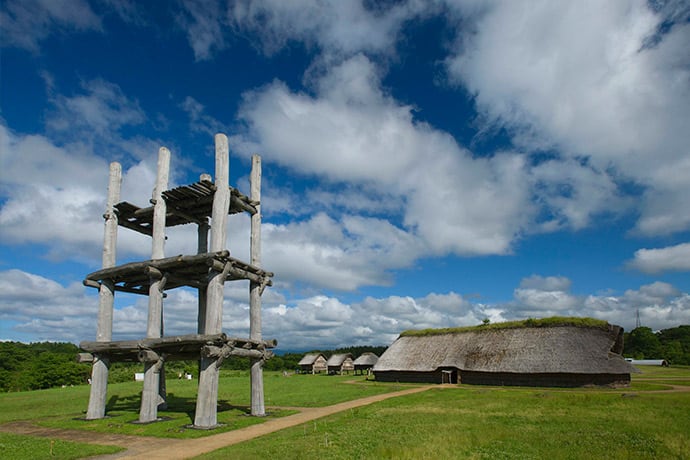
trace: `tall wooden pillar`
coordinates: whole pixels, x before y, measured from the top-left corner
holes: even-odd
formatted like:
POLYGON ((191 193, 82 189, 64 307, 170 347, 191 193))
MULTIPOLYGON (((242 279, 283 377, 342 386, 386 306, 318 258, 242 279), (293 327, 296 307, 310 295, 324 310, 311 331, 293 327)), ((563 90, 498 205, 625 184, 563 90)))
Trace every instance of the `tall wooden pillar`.
MULTIPOLYGON (((115 266, 116 256, 116 247, 118 219, 114 209, 115 204, 119 202, 122 176, 121 165, 116 162, 110 163, 107 204, 104 216, 105 220, 104 239, 102 258, 102 268, 109 268, 115 266)), ((92 368, 90 396, 86 417, 87 420, 104 418, 105 414, 109 365, 108 359, 96 356, 92 368)), ((114 301, 114 284, 110 281, 103 281, 99 289, 99 304, 96 341, 106 342, 112 340, 113 307, 114 301)))
MULTIPOLYGON (((198 288, 198 321, 197 330, 198 334, 205 334, 206 309, 206 294, 207 290, 205 286, 198 288)), ((207 219, 201 220, 198 225, 198 240, 197 253, 202 254, 208 252, 208 235, 210 227, 207 219)), ((206 180, 210 181, 211 177, 207 174, 203 174, 199 177, 201 181, 206 180)))
MULTIPOLYGON (((156 182, 151 202, 154 204, 152 238, 152 259, 160 259, 164 258, 165 233, 167 208, 162 193, 168 186, 170 159, 170 151, 162 146, 159 151, 156 182)), ((144 384, 142 395, 139 422, 143 423, 157 420, 158 406, 165 403, 165 396, 162 392, 161 382, 165 379, 160 377, 163 371, 163 362, 147 361, 145 365, 144 384)), ((147 331, 147 338, 160 338, 162 333, 163 294, 165 279, 163 274, 150 267, 149 272, 150 280, 147 331)))
MULTIPOLYGON (((250 263, 258 267, 261 265, 261 215, 260 211, 261 169, 261 157, 253 154, 250 181, 250 198, 256 209, 256 213, 251 216, 250 251, 250 263)), ((255 416, 265 416, 265 411, 263 381, 263 359, 253 359, 251 363, 251 414, 255 416)), ((262 340, 261 317, 261 293, 262 287, 260 283, 250 281, 250 340, 262 340)))
MULTIPOLYGON (((220 251, 226 248, 227 220, 230 202, 229 175, 229 150, 227 137, 223 134, 216 134, 215 139, 216 156, 215 161, 215 184, 216 188, 212 208, 211 237, 210 252, 220 251)), ((199 383, 194 426, 201 428, 211 428, 217 425, 217 406, 219 370, 216 364, 216 359, 208 357, 201 357, 199 383)), ((204 334, 217 334, 222 332, 223 294, 224 278, 221 272, 211 270, 206 295, 206 308, 204 326, 204 334)))

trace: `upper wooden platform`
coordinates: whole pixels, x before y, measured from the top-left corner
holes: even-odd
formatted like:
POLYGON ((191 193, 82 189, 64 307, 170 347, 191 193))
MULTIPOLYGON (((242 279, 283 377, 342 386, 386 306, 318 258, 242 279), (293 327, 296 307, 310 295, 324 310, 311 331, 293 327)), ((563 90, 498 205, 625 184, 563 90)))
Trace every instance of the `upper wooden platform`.
POLYGON ((235 280, 246 279, 267 286, 272 285, 272 273, 229 256, 229 251, 225 250, 217 252, 192 255, 180 255, 172 257, 129 263, 109 268, 102 269, 85 276, 84 285, 97 288, 104 280, 113 283, 114 290, 144 295, 149 295, 149 289, 152 279, 165 279, 162 289, 167 290, 183 286, 198 288, 205 287, 209 281, 210 272, 222 273, 226 280, 235 280))
MULTIPOLYGON (((191 223, 201 224, 211 217, 214 194, 217 188, 211 181, 203 180, 193 184, 181 186, 161 193, 166 203, 166 227, 169 227, 191 223)), ((154 206, 142 208, 128 202, 124 201, 113 206, 118 216, 118 225, 152 236, 154 206)), ((230 205, 227 214, 234 214, 242 212, 247 212, 253 215, 257 212, 256 203, 233 187, 229 187, 230 191, 230 205)))

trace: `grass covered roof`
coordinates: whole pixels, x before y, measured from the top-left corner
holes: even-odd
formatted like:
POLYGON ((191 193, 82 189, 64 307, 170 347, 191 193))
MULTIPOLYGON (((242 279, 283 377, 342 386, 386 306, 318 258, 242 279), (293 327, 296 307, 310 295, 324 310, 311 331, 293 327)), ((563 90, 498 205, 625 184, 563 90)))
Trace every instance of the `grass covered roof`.
POLYGON ((577 327, 596 328, 608 331, 609 323, 603 320, 585 317, 555 317, 536 319, 529 318, 525 320, 496 323, 491 323, 474 326, 450 328, 411 330, 403 331, 399 337, 416 336, 427 336, 449 334, 465 332, 476 332, 505 329, 552 327, 572 326, 577 327))

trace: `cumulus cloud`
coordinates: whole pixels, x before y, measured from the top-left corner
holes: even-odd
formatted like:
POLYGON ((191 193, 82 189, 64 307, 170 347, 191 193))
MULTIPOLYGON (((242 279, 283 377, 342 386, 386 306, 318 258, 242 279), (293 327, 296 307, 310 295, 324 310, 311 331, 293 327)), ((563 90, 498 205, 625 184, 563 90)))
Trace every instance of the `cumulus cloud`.
POLYGON ((559 276, 543 277, 536 274, 522 280, 520 285, 514 292, 514 298, 511 302, 491 306, 502 311, 502 317, 510 319, 538 318, 552 316, 587 316, 605 320, 611 323, 621 325, 630 331, 635 325, 636 313, 639 309, 642 324, 656 330, 690 323, 690 306, 688 294, 667 283, 658 281, 633 289, 626 290, 622 295, 575 295, 570 292, 571 282, 568 278, 559 276))
MULTIPOLYGON (((626 291, 620 295, 597 295, 577 296, 570 293, 571 281, 564 277, 534 275, 522 280, 511 303, 478 304, 457 293, 432 293, 420 298, 393 296, 378 298, 366 297, 360 301, 348 303, 336 297, 321 294, 288 301, 274 288, 268 288, 263 297, 263 337, 278 340, 280 348, 302 350, 357 345, 388 345, 404 330, 479 325, 485 317, 494 322, 532 317, 537 318, 554 315, 595 317, 632 329, 638 310, 643 324, 656 330, 690 323, 690 295, 667 283, 656 282, 626 291)), ((94 340, 98 299, 80 284, 74 283, 66 287, 48 278, 17 270, 0 271, 0 319, 11 327, 14 334, 23 333, 38 340, 58 340, 69 341, 94 340)), ((197 325, 197 299, 195 291, 187 289, 170 290, 164 302, 164 326, 166 336, 195 333, 197 325)), ((113 336, 115 340, 136 339, 145 335, 147 316, 147 302, 145 297, 119 293, 113 320, 113 336)), ((223 330, 231 336, 248 337, 249 331, 248 282, 226 283, 223 322, 223 330)))
POLYGON ((307 349, 346 346, 355 344, 386 345, 391 343, 403 330, 436 327, 445 327, 478 324, 485 315, 483 309, 470 303, 460 295, 455 293, 431 294, 422 298, 393 296, 384 298, 367 297, 360 302, 346 304, 336 298, 320 295, 297 300, 289 305, 279 304, 264 309, 264 336, 277 338, 281 347, 285 349, 307 349))
MULTIPOLYGON (((58 95, 53 98, 53 105, 46 120, 48 134, 24 134, 15 132, 0 122, 0 156, 3 172, 0 182, 0 235, 6 243, 47 245, 47 257, 82 261, 92 266, 99 263, 103 234, 102 216, 104 212, 109 160, 125 160, 121 198, 136 203, 147 203, 154 183, 158 144, 150 140, 126 138, 119 131, 125 127, 145 122, 145 115, 136 102, 126 97, 116 85, 100 80, 84 82, 83 92, 70 97, 58 95)), ((140 254, 149 252, 151 243, 142 245, 140 237, 129 232, 123 232, 118 248, 124 254, 140 254)))
POLYGON ((528 317, 539 317, 559 315, 562 316, 570 316, 579 303, 578 299, 569 293, 571 283, 569 279, 560 276, 556 277, 542 277, 538 275, 533 275, 530 277, 526 278, 521 281, 519 288, 515 289, 514 296, 517 303, 516 308, 511 312, 514 314, 518 313, 528 317))
POLYGON ((228 10, 228 18, 235 29, 258 37, 266 53, 270 54, 275 52, 291 41, 295 41, 318 47, 325 52, 351 54, 362 51, 379 53, 389 52, 394 49, 402 24, 415 17, 428 15, 437 8, 435 4, 416 0, 381 4, 362 1, 327 1, 303 0, 286 2, 278 0, 266 0, 258 1, 239 0, 232 2, 228 10))
POLYGON ((52 33, 62 30, 101 30, 101 19, 95 14, 86 0, 5 0, 0 11, 0 24, 2 28, 1 42, 3 46, 14 46, 37 52, 41 41, 48 37, 52 33))
POLYGON ((388 270, 409 266, 419 254, 418 242, 386 220, 346 215, 337 221, 322 212, 304 221, 281 225, 265 224, 262 232, 264 259, 266 266, 276 273, 276 278, 284 282, 304 282, 320 287, 343 290, 353 290, 361 286, 390 284, 391 280, 388 270))
MULTIPOLYGON (((680 179, 689 175, 688 149, 690 132, 683 127, 690 118, 690 86, 687 79, 690 57, 684 50, 690 38, 690 25, 682 19, 688 13, 676 4, 655 12, 644 0, 633 2, 577 2, 566 5, 550 2, 487 2, 480 8, 470 2, 451 4, 451 9, 466 27, 457 29, 458 39, 453 53, 446 62, 449 79, 469 89, 488 129, 508 128, 515 144, 528 151, 557 150, 563 155, 557 170, 571 176, 572 193, 554 198, 561 203, 553 203, 575 228, 585 224, 601 210, 616 210, 620 204, 618 182, 630 180, 644 188, 636 230, 647 235, 669 234, 690 228, 687 181, 680 179), (590 159, 587 163, 572 163, 567 157, 590 159), (664 33, 663 24, 672 24, 664 33)), ((534 172, 542 178, 546 173, 542 166, 534 172)))
POLYGON ((97 298, 85 295, 83 286, 78 282, 65 287, 51 279, 14 269, 0 272, 0 318, 6 324, 11 324, 14 331, 36 340, 63 340, 77 342, 87 336, 95 336, 95 324, 97 308, 97 298), (86 336, 88 324, 93 324, 93 331, 86 336))
POLYGON ((667 271, 690 271, 690 243, 684 243, 663 248, 651 249, 644 248, 635 251, 633 260, 628 262, 628 266, 646 273, 657 273, 667 271))
POLYGON ((245 154, 260 150, 265 158, 300 174, 316 175, 333 184, 362 184, 367 191, 397 197, 395 201, 405 203, 400 218, 404 225, 402 231, 419 240, 418 247, 423 247, 435 254, 449 252, 460 254, 497 254, 509 252, 513 239, 523 231, 534 211, 529 202, 528 183, 523 158, 511 153, 497 154, 491 158, 475 159, 447 134, 414 120, 411 107, 402 105, 386 95, 381 87, 376 66, 366 56, 358 55, 341 63, 316 81, 317 97, 291 91, 279 81, 247 94, 239 114, 248 131, 231 139, 235 149, 245 154))
POLYGON ((177 23, 187 34, 188 41, 193 50, 196 61, 205 60, 211 58, 214 52, 221 50, 226 46, 224 34, 224 16, 220 2, 214 0, 210 1, 202 0, 185 0, 181 2, 183 10, 177 17, 177 23))
POLYGON ((190 127, 192 131, 204 133, 208 134, 211 139, 216 133, 224 131, 221 123, 217 120, 207 114, 203 105, 195 99, 189 96, 187 96, 180 106, 187 114, 190 119, 190 127))

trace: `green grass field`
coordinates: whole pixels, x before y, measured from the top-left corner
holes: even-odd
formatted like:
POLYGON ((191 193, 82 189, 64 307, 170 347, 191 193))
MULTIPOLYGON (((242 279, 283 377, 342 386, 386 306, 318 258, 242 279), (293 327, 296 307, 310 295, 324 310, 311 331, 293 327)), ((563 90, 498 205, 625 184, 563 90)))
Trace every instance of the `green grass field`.
MULTIPOLYGON (((415 458, 536 458, 590 459, 643 458, 682 459, 690 457, 690 392, 669 391, 673 386, 684 388, 690 385, 690 368, 645 367, 642 374, 633 374, 633 387, 626 389, 592 389, 507 388, 470 386, 440 387, 421 393, 392 399, 347 411, 216 451, 201 458, 415 458)), ((140 383, 115 384, 109 387, 108 419, 88 422, 82 420, 88 399, 88 386, 28 392, 0 394, 0 423, 16 420, 31 420, 47 426, 176 438, 199 437, 266 421, 246 416, 250 392, 247 372, 221 372, 218 419, 226 426, 210 432, 185 429, 192 421, 197 381, 168 380, 169 410, 158 414, 168 421, 144 425, 130 423, 138 418, 140 383)), ((265 373, 266 404, 272 417, 287 415, 299 407, 318 407, 399 389, 410 386, 366 381, 363 377, 294 375, 286 377, 278 373, 265 373)), ((98 454, 76 447, 73 454, 55 454, 62 444, 54 443, 52 457, 46 439, 0 434, 0 458, 75 458, 98 454)))

